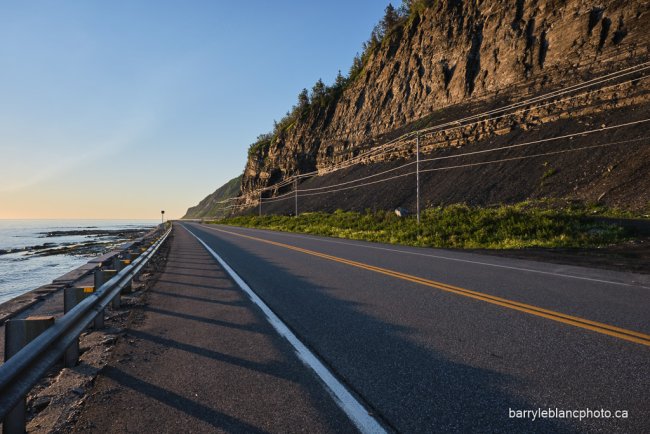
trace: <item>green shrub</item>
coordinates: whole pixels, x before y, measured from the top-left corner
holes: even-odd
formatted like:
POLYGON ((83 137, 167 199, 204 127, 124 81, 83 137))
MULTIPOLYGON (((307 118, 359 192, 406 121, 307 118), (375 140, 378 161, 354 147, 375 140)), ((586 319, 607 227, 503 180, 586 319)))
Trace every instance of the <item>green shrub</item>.
MULTIPOLYGON (((220 220, 218 223, 283 231, 299 232, 325 236, 427 247, 456 248, 486 248, 493 249, 539 247, 599 247, 627 240, 631 236, 622 227, 593 219, 593 206, 572 204, 568 206, 551 201, 537 201, 491 207, 473 207, 463 204, 435 207, 424 210, 421 216, 421 223, 418 227, 415 216, 400 218, 392 212, 367 210, 363 213, 339 210, 332 213, 316 212, 306 213, 296 217, 275 215, 257 216, 243 216, 220 220)), ((600 207, 598 215, 618 215, 618 211, 606 210, 600 207)))

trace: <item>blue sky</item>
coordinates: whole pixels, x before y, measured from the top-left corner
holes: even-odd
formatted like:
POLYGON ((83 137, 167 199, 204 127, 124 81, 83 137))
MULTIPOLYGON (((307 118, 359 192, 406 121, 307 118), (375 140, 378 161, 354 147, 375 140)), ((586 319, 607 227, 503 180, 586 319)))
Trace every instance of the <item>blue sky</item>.
POLYGON ((310 88, 319 77, 331 84, 339 68, 345 73, 388 2, 364 0, 349 2, 252 1, 244 2, 200 1, 4 1, 0 7, 0 218, 155 218, 163 208, 169 217, 181 217, 186 210, 223 183, 242 172, 248 145, 288 111, 302 87, 310 88))

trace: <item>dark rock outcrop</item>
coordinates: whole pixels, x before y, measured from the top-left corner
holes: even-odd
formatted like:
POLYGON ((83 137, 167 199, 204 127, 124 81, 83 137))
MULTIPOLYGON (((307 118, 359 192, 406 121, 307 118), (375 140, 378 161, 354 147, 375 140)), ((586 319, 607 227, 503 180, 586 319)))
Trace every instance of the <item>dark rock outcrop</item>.
MULTIPOLYGON (((342 163, 398 135, 443 120, 450 120, 448 113, 459 113, 494 106, 495 102, 505 104, 648 61, 650 42, 650 17, 648 3, 642 0, 598 2, 591 0, 499 0, 480 2, 456 0, 439 0, 421 12, 413 15, 398 29, 387 34, 379 47, 371 54, 356 80, 329 104, 309 112, 269 143, 250 153, 242 179, 242 202, 255 203, 259 196, 248 194, 259 188, 275 185, 295 174, 317 171, 324 173, 334 164, 342 163)), ((514 131, 525 131, 543 123, 596 115, 604 110, 648 103, 648 82, 643 82, 550 107, 534 109, 511 118, 497 120, 430 136, 422 144, 423 150, 430 153, 443 148, 464 146, 514 131)), ((403 149, 378 159, 367 159, 366 164, 409 157, 413 150, 403 149)), ((286 192, 290 185, 266 192, 270 196, 286 192)))

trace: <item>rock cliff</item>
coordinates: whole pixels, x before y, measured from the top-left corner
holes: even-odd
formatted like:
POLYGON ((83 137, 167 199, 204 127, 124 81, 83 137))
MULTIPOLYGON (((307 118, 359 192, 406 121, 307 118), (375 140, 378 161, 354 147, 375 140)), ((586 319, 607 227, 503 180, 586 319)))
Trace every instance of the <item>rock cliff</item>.
MULTIPOLYGON (((643 0, 615 0, 604 2, 589 0, 495 0, 487 1, 421 0, 418 7, 367 50, 357 71, 331 98, 307 108, 251 148, 241 181, 240 205, 249 205, 241 210, 257 210, 259 187, 277 186, 262 193, 267 200, 292 190, 281 181, 298 174, 318 172, 318 176, 300 180, 300 189, 316 189, 393 169, 414 157, 414 143, 365 157, 367 152, 377 150, 392 139, 409 132, 454 121, 470 114, 480 113, 650 62, 650 2, 643 0), (333 167, 350 166, 330 174, 333 167)), ((545 147, 501 153, 494 158, 511 158, 509 165, 476 166, 451 172, 431 172, 421 178, 423 205, 459 202, 486 204, 547 197, 559 197, 584 201, 601 201, 626 208, 645 208, 650 202, 650 152, 647 139, 643 139, 648 124, 639 124, 624 130, 609 131, 575 140, 548 142, 545 147), (589 153, 563 154, 567 144, 577 147, 626 139, 626 147, 604 148, 589 153), (520 157, 542 150, 556 157, 520 161, 520 157)), ((424 158, 448 156, 460 149, 476 152, 528 140, 542 140, 592 128, 649 117, 650 91, 649 69, 559 98, 528 106, 514 114, 436 131, 421 137, 420 147, 424 158)), ((411 180, 408 185, 378 184, 333 195, 306 195, 300 199, 301 211, 318 210, 414 207, 415 197, 411 180)), ((292 213, 294 204, 288 201, 273 201, 263 207, 267 212, 292 213)), ((211 214, 213 198, 207 197, 199 206, 203 217, 211 214)), ((463 157, 462 163, 479 164, 488 157, 463 157)), ((188 215, 199 215, 195 209, 189 209, 188 215)))
MULTIPOLYGON (((334 101, 310 112, 306 118, 293 123, 269 143, 249 155, 242 182, 243 195, 257 188, 272 185, 291 175, 322 169, 353 157, 363 150, 380 144, 395 134, 421 127, 434 115, 451 106, 492 101, 498 98, 505 102, 521 99, 547 89, 554 89, 647 60, 650 37, 650 14, 648 1, 532 0, 503 0, 481 1, 440 0, 408 18, 404 23, 386 35, 380 45, 369 55, 361 73, 334 101)), ((459 132, 459 136, 468 136, 467 132, 459 132)))

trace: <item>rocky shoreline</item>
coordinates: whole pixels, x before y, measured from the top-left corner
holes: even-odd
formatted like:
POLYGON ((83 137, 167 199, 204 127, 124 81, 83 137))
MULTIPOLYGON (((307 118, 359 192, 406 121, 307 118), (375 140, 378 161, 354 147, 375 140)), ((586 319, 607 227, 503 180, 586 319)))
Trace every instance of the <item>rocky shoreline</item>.
MULTIPOLYGON (((106 313, 105 328, 100 330, 89 329, 80 336, 80 353, 79 364, 71 368, 63 368, 58 364, 34 387, 27 397, 27 431, 31 433, 46 433, 71 432, 83 406, 92 389, 97 374, 110 359, 113 347, 119 339, 129 339, 126 330, 129 325, 142 319, 141 307, 145 304, 147 291, 156 281, 166 261, 169 246, 167 242, 147 264, 139 275, 133 282, 131 291, 123 293, 121 305, 117 308, 109 306, 106 313)), ((4 322, 11 317, 24 317, 32 315, 50 315, 57 318, 63 315, 63 302, 61 289, 66 286, 77 285, 91 278, 92 270, 107 261, 120 252, 116 250, 101 256, 55 280, 52 284, 36 289, 0 305, 0 353, 4 346, 4 322), (30 299, 31 303, 21 306, 18 299, 30 299)), ((155 236, 157 230, 153 229, 142 238, 146 240, 155 236)), ((127 249, 138 239, 123 245, 121 249, 127 249)))
MULTIPOLYGON (((29 291, 0 304, 0 328, 2 328, 5 321, 29 310, 46 300, 66 286, 72 285, 88 278, 96 268, 109 261, 123 250, 127 249, 137 241, 151 237, 161 228, 159 227, 122 230, 103 230, 95 232, 110 233, 113 239, 102 241, 95 240, 84 243, 69 243, 69 245, 57 245, 53 243, 45 243, 41 246, 27 247, 10 251, 10 253, 26 252, 27 255, 41 256, 60 255, 66 254, 92 257, 88 262, 55 279, 50 283, 29 291)), ((59 233, 65 232, 67 237, 78 230, 59 231, 59 233)), ((4 331, 1 329, 0 343, 4 342, 4 331)))
POLYGON ((77 242, 66 242, 62 243, 48 242, 39 245, 27 246, 19 248, 4 249, 0 249, 0 255, 19 253, 24 253, 28 255, 35 256, 69 255, 88 256, 100 255, 122 244, 144 236, 152 228, 141 228, 137 229, 105 230, 95 229, 91 230, 87 229, 81 230, 55 231, 39 233, 40 238, 51 238, 75 236, 84 236, 91 239, 87 241, 77 242))

